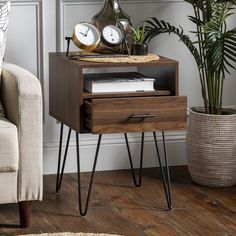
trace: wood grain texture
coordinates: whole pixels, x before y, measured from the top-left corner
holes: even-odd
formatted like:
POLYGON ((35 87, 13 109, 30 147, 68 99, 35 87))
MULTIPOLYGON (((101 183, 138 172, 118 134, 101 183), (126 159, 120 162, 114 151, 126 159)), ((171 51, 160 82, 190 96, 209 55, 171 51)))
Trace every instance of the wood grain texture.
POLYGON ((86 106, 88 117, 92 120, 88 124, 88 128, 90 128, 93 133, 113 133, 136 132, 143 131, 147 132, 151 131, 172 130, 177 130, 186 129, 187 105, 186 97, 176 96, 169 96, 165 97, 141 97, 105 99, 93 99, 91 102, 91 106, 86 106), (146 115, 153 116, 155 117, 139 118, 137 117, 142 116, 146 115))
POLYGON ((170 90, 166 90, 162 89, 161 90, 157 90, 153 92, 132 92, 126 93, 128 92, 110 93, 92 93, 85 91, 83 93, 83 98, 86 99, 103 98, 111 98, 128 97, 134 97, 157 96, 168 96, 173 95, 171 91, 170 90))
POLYGON ((168 90, 170 91, 170 95, 178 96, 179 94, 178 71, 178 62, 174 62, 170 59, 169 63, 161 64, 163 63, 156 63, 156 66, 143 66, 139 65, 137 68, 138 72, 148 77, 154 78, 156 79, 155 84, 155 89, 157 89, 157 92, 163 90, 168 90))
MULTIPOLYGON (((172 65, 177 64, 179 63, 175 60, 161 56, 160 55, 160 59, 158 60, 146 63, 104 63, 94 62, 90 62, 75 60, 71 60, 71 63, 75 65, 80 66, 84 68, 91 68, 98 67, 96 68, 111 67, 124 67, 143 66, 147 66, 148 67, 160 65, 172 65)), ((65 57, 65 53, 59 52, 51 53, 51 55, 52 55, 61 59, 61 60, 65 60, 66 56, 65 57)))
POLYGON ((77 131, 80 131, 80 124, 81 120, 80 115, 80 107, 82 103, 82 94, 81 75, 82 73, 80 68, 73 65, 70 61, 65 59, 63 60, 59 57, 54 57, 53 54, 50 54, 49 59, 49 64, 50 62, 49 69, 49 114, 59 121, 63 123, 77 131))
MULTIPOLYGON (((53 232, 81 232, 122 234, 126 236, 212 236, 234 236, 236 231, 236 187, 226 188, 212 188, 200 186, 193 183, 190 178, 186 167, 172 167, 170 171, 172 183, 173 207, 173 211, 167 211, 165 198, 161 179, 159 169, 144 169, 143 176, 143 185, 139 188, 133 187, 131 174, 128 170, 118 171, 96 172, 94 186, 91 196, 91 201, 87 217, 80 217, 79 214, 77 198, 77 179, 75 174, 66 174, 63 180, 62 188, 60 194, 55 194, 55 187, 56 175, 44 176, 44 198, 43 202, 32 202, 32 219, 31 226, 27 229, 20 229, 17 204, 0 205, 0 236, 14 236, 18 234, 40 233, 53 232)), ((83 173, 82 176, 83 189, 86 190, 88 185, 90 173, 83 173)))
POLYGON ((114 133, 147 131, 160 130, 177 130, 186 128, 186 98, 178 98, 173 96, 178 95, 178 62, 174 60, 162 57, 159 60, 147 63, 99 63, 70 60, 66 58, 64 53, 49 53, 49 114, 60 122, 65 124, 75 130, 81 133, 88 132, 87 127, 91 128, 93 133, 114 133), (156 91, 152 92, 120 93, 106 93, 94 94, 83 91, 83 78, 90 68, 92 70, 101 68, 106 69, 110 67, 131 67, 131 71, 135 66, 137 71, 155 79, 155 85, 156 91), (158 113, 158 118, 154 119, 146 119, 141 122, 135 120, 126 122, 130 115, 135 114, 154 113, 158 113), (84 112, 86 107, 85 102, 92 100, 92 114, 90 114, 92 119, 88 119, 84 112), (122 107, 124 105, 124 113, 122 107), (173 112, 170 111, 172 108, 173 112))

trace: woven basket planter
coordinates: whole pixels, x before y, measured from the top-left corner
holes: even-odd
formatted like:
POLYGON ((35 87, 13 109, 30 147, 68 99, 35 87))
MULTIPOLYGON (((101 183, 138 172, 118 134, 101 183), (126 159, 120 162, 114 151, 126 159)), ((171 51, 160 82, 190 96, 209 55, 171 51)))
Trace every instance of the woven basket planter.
POLYGON ((187 144, 186 142, 188 165, 189 171, 192 178, 196 183, 207 186, 216 187, 227 187, 236 184, 236 114, 222 115, 212 115, 195 112, 191 108, 190 113, 187 134, 187 144))

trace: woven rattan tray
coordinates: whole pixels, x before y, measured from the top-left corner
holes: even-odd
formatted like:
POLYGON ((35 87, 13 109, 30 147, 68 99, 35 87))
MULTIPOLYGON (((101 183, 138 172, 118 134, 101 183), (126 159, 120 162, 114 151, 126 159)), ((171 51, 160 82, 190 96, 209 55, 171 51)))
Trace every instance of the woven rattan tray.
POLYGON ((151 53, 150 53, 147 55, 142 56, 130 55, 131 56, 125 55, 120 54, 122 55, 114 54, 116 55, 108 54, 101 54, 95 53, 85 52, 81 51, 83 52, 71 52, 70 54, 70 58, 73 59, 77 60, 93 62, 110 63, 142 63, 149 62, 157 60, 159 60, 160 57, 158 55, 151 53))

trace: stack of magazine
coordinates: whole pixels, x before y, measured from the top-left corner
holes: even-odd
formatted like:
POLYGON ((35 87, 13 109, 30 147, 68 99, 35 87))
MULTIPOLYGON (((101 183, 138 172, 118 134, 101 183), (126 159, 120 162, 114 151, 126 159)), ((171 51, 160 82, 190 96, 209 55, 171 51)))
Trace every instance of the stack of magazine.
POLYGON ((137 72, 123 72, 119 73, 104 73, 88 74, 84 75, 84 89, 92 93, 103 93, 108 92, 106 93, 117 92, 137 92, 154 91, 154 83, 155 79, 146 76, 137 72))

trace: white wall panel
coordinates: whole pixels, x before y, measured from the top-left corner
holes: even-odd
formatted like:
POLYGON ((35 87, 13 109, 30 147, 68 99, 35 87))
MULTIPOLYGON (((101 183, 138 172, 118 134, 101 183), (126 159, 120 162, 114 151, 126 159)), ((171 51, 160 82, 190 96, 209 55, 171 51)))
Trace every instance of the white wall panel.
MULTIPOLYGON (((91 17, 100 10, 103 5, 103 0, 11 0, 12 7, 5 60, 15 63, 24 67, 39 77, 43 81, 45 104, 44 143, 44 169, 45 173, 56 173, 56 167, 60 125, 52 118, 48 114, 48 52, 65 51, 66 47, 64 37, 71 35, 75 24, 82 21, 90 21, 91 17)), ((177 37, 165 35, 154 39, 150 44, 150 50, 158 54, 173 58, 179 61, 180 75, 180 94, 188 96, 188 106, 193 106, 201 104, 200 88, 196 65, 191 55, 182 43, 178 41, 177 37)), ((191 12, 191 7, 183 1, 179 0, 120 0, 121 6, 131 17, 134 24, 140 22, 148 17, 153 16, 170 21, 177 26, 182 25, 186 33, 193 28, 187 17, 191 12)), ((101 154, 99 158, 98 167, 99 170, 105 170, 125 168, 129 168, 123 135, 115 135, 105 135, 102 141, 101 154)), ((185 132, 167 133, 167 143, 170 162, 173 166, 186 163, 185 152, 185 132)), ((82 155, 81 166, 84 171, 90 170, 96 143, 97 136, 92 135, 81 135, 81 141, 82 155)), ((225 105, 236 105, 236 100, 235 92, 236 84, 236 74, 234 70, 230 78, 225 81, 225 105)), ((156 166, 154 147, 151 134, 147 134, 147 142, 145 146, 145 153, 144 166, 156 166)), ((75 140, 73 135, 67 162, 66 172, 76 171, 75 148, 75 140)), ((139 157, 139 134, 134 133, 130 135, 132 149, 135 154, 135 160, 137 165, 139 157)), ((236 23, 236 17, 231 21, 236 23)), ((72 50, 77 48, 72 46, 72 50)), ((65 146, 65 138, 63 144, 65 146)))
MULTIPOLYGON (((184 95, 190 95, 188 101, 189 106, 200 105, 201 103, 200 91, 198 78, 197 69, 192 57, 183 44, 177 40, 179 39, 173 35, 172 37, 164 35, 158 39, 154 39, 150 44, 150 51, 154 52, 158 54, 173 58, 180 61, 180 93, 184 95), (188 69, 186 71, 186 65, 188 69)), ((191 30, 192 24, 191 25, 187 19, 187 15, 191 14, 191 6, 182 1, 120 1, 122 8, 131 16, 132 22, 135 25, 152 16, 169 21, 174 24, 183 26, 186 31, 191 30)), ((62 51, 66 51, 66 43, 64 38, 71 35, 75 24, 82 21, 91 21, 91 17, 97 13, 101 8, 104 1, 85 1, 61 0, 59 5, 60 23, 58 27, 58 38, 60 41, 58 50, 62 51)), ((71 50, 77 50, 72 44, 71 50)))
POLYGON ((41 0, 36 1, 12 1, 10 14, 9 27, 7 35, 7 43, 5 56, 5 60, 14 63, 23 67, 27 69, 40 79, 43 85, 43 81, 42 66, 43 68, 42 59, 42 38, 41 17, 42 19, 41 10, 41 0))

